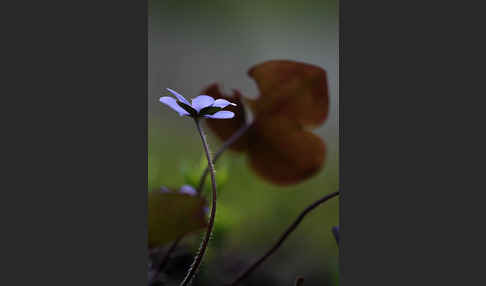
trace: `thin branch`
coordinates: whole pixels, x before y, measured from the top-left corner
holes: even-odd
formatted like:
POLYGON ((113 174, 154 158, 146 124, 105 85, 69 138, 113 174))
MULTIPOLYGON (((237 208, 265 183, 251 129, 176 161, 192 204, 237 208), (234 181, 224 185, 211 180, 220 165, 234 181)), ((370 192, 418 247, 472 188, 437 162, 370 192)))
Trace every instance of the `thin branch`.
POLYGON ((172 254, 175 250, 180 242, 182 240, 183 236, 180 236, 173 244, 168 250, 161 263, 159 267, 159 272, 162 272, 165 267, 170 259, 172 254))
POLYGON ((271 248, 260 258, 256 261, 245 271, 241 274, 232 282, 228 285, 232 286, 236 285, 245 279, 280 247, 286 239, 297 227, 306 215, 311 211, 321 204, 338 195, 339 195, 339 191, 327 195, 316 201, 303 210, 297 218, 286 230, 281 236, 275 245, 271 248))
MULTIPOLYGON (((213 163, 215 163, 222 154, 244 134, 245 134, 248 129, 253 125, 251 124, 246 124, 243 126, 234 133, 229 139, 225 141, 221 147, 215 154, 213 159, 213 163)), ((209 166, 207 166, 202 175, 200 179, 199 185, 197 189, 199 196, 202 192, 206 178, 209 173, 209 166)))
POLYGON ((216 211, 216 203, 217 199, 216 186, 215 173, 213 161, 210 153, 208 144, 204 133, 200 125, 199 119, 195 119, 196 126, 201 138, 203 144, 203 148, 205 152, 207 159, 210 171, 212 186, 212 204, 208 226, 206 234, 201 244, 200 248, 190 269, 188 273, 179 286, 183 286, 187 285, 191 282, 201 263, 209 242, 214 223, 216 211))
POLYGON ((167 251, 164 257, 160 263, 159 263, 154 271, 156 271, 156 273, 153 277, 149 283, 150 286, 156 285, 158 276, 162 273, 165 268, 170 260, 173 253, 182 239, 184 237, 182 236, 178 238, 177 238, 171 246, 167 251))

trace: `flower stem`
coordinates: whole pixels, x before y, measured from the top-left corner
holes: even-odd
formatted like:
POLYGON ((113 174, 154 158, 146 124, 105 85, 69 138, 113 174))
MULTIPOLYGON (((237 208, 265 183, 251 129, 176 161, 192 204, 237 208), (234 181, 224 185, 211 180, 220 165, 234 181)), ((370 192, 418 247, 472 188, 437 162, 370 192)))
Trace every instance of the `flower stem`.
POLYGON ((212 230, 213 230, 215 216, 216 210, 216 199, 217 201, 215 173, 213 161, 210 154, 209 147, 207 142, 206 137, 200 125, 199 119, 195 119, 196 126, 201 138, 208 163, 211 177, 212 187, 212 204, 208 226, 207 231, 203 240, 200 246, 200 248, 188 273, 180 285, 183 286, 187 285, 191 282, 201 263, 209 242, 212 230))
POLYGON ((263 256, 256 261, 244 272, 239 276, 232 282, 226 285, 234 286, 238 284, 247 277, 260 265, 276 251, 283 243, 286 239, 297 227, 306 215, 311 211, 321 204, 338 195, 339 195, 339 191, 326 195, 320 199, 314 202, 302 211, 295 221, 291 224, 281 236, 277 243, 272 246, 263 256))

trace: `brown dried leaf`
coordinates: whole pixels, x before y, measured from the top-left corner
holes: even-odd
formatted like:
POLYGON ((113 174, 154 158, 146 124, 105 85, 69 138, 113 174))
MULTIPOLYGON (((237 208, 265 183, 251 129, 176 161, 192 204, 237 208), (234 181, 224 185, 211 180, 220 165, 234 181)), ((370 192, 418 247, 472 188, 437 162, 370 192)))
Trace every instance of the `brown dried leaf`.
MULTIPOLYGON (((285 60, 271 60, 253 67, 247 72, 256 82, 261 94, 255 99, 244 98, 254 114, 254 122, 245 135, 240 138, 237 143, 232 146, 233 150, 248 151, 250 166, 263 178, 277 185, 286 185, 298 183, 314 175, 322 168, 325 158, 325 143, 317 136, 303 128, 321 125, 328 116, 329 106, 329 99, 326 72, 322 68, 309 64, 285 60)), ((237 103, 237 107, 229 109, 237 114, 233 120, 207 120, 209 128, 224 141, 231 137, 235 132, 245 124, 245 110, 241 99, 241 95, 238 91, 234 91, 233 97, 223 95, 216 84, 212 84, 203 92, 215 98, 223 98, 237 103)))
POLYGON ((261 95, 256 99, 247 101, 253 111, 256 117, 277 114, 289 117, 297 121, 304 126, 317 126, 323 123, 327 117, 329 108, 329 101, 326 72, 320 67, 304 63, 286 60, 271 60, 255 66, 250 69, 248 73, 257 83, 261 95))
POLYGON ((277 185, 286 185, 298 183, 316 174, 321 168, 325 159, 325 145, 321 139, 316 135, 303 129, 299 124, 294 121, 282 116, 273 116, 258 120, 250 131, 249 149, 250 165, 261 177, 277 185))

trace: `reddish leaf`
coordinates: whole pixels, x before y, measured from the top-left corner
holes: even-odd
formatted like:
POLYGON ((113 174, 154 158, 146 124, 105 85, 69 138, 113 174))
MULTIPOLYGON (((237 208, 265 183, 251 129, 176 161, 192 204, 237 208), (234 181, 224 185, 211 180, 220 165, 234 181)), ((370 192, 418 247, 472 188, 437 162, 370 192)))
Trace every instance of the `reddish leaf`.
POLYGON ((207 226, 205 210, 206 202, 203 198, 175 192, 162 192, 155 190, 148 193, 148 244, 149 248, 157 247, 176 239, 182 235, 202 230, 207 226))
POLYGON ((321 168, 325 159, 325 146, 322 140, 317 136, 310 132, 303 130, 301 126, 296 122, 283 116, 271 116, 258 119, 250 132, 249 148, 250 164, 257 174, 269 181, 278 185, 284 185, 295 184, 312 176, 318 172, 321 168))
MULTIPOLYGON (((246 124, 246 116, 243 104, 241 100, 241 94, 235 89, 232 96, 228 96, 221 93, 217 84, 212 84, 203 91, 202 93, 210 96, 216 99, 221 98, 225 99, 238 105, 236 106, 229 106, 224 109, 235 113, 235 117, 231 120, 207 119, 206 122, 208 126, 221 140, 225 141, 229 138, 239 129, 246 124)), ((242 151, 247 149, 248 143, 248 139, 247 135, 244 135, 238 139, 230 148, 236 151, 242 151)))
MULTIPOLYGON (((254 122, 247 132, 231 149, 248 152, 250 166, 263 178, 275 184, 285 185, 298 183, 314 175, 322 168, 325 158, 325 144, 319 137, 303 128, 321 125, 328 116, 329 106, 329 100, 326 73, 322 68, 309 64, 284 60, 275 60, 262 63, 251 68, 248 73, 257 83, 260 93, 256 99, 245 99, 254 114, 254 122)), ((239 92, 235 91, 233 97, 223 96, 215 83, 205 90, 205 93, 216 98, 224 98, 239 104, 231 110, 237 114, 234 120, 208 120, 208 125, 222 140, 226 140, 245 124, 245 112, 239 92)))
POLYGON ((256 100, 247 100, 256 117, 278 113, 293 119, 305 126, 317 126, 323 123, 327 117, 329 108, 329 101, 326 72, 322 68, 309 64, 285 60, 271 60, 255 66, 250 69, 248 73, 257 83, 261 95, 256 100))

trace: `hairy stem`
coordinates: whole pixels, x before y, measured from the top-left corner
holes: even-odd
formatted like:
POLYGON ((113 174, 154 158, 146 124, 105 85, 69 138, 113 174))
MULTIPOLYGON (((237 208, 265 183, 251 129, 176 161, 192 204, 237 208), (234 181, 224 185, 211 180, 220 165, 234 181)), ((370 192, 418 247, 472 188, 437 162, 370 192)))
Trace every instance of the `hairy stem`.
POLYGON ((205 134, 204 133, 201 127, 198 119, 195 119, 196 126, 201 138, 203 144, 203 148, 205 152, 207 159, 211 176, 212 188, 212 204, 208 226, 207 231, 203 240, 200 246, 200 248, 190 269, 188 273, 180 285, 183 286, 190 284, 201 263, 203 257, 206 251, 213 227, 215 218, 217 194, 216 193, 216 185, 214 165, 211 156, 205 134))
POLYGON ((232 286, 236 285, 245 279, 280 247, 287 238, 297 227, 306 215, 311 211, 321 204, 338 195, 339 195, 339 191, 327 195, 316 201, 303 210, 297 218, 286 230, 281 236, 279 240, 260 258, 256 261, 245 271, 241 274, 232 282, 226 285, 232 286))
MULTIPOLYGON (((234 133, 229 139, 225 141, 221 147, 215 154, 213 159, 213 163, 215 163, 218 159, 224 152, 227 149, 239 139, 252 125, 253 124, 246 124, 243 126, 234 133)), ((204 171, 200 179, 199 185, 197 189, 199 196, 202 192, 206 178, 210 170, 209 164, 204 171)))

